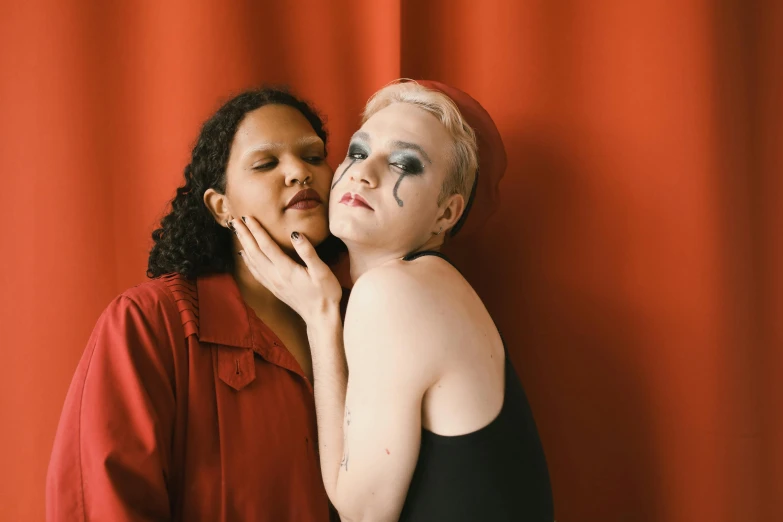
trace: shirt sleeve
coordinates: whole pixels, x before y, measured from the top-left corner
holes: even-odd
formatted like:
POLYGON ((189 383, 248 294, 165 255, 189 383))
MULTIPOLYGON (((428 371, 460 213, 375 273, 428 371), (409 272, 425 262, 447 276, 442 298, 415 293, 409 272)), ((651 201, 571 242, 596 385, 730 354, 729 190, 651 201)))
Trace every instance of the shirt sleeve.
POLYGON ((126 296, 119 296, 102 314, 92 334, 68 392, 55 439, 46 485, 46 508, 48 521, 110 520, 115 521, 165 521, 171 519, 169 488, 172 437, 176 413, 172 337, 165 323, 161 309, 142 309, 137 302, 126 296))

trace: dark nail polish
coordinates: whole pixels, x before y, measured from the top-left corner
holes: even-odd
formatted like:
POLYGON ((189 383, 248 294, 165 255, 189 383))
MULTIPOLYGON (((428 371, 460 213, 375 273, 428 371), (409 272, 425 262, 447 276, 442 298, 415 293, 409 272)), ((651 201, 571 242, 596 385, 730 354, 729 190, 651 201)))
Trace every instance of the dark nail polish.
POLYGON ((291 238, 295 241, 299 239, 299 233, 295 231, 293 233, 292 231, 291 238))
POLYGON ((241 257, 243 255, 241 251, 240 250, 237 254, 241 257))
POLYGON ((245 223, 246 225, 246 218, 247 217, 243 216, 241 218, 244 224, 245 223))
POLYGON ((234 226, 231 221, 228 221, 226 222, 228 227, 232 232, 236 232, 236 230, 234 226))

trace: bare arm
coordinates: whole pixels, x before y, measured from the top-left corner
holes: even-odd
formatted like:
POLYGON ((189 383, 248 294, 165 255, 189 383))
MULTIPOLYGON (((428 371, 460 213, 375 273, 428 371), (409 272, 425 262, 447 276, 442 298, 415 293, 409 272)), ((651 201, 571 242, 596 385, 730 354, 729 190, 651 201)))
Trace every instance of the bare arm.
POLYGON ((345 411, 345 404, 348 375, 343 346, 343 326, 338 309, 332 308, 313 321, 308 322, 308 335, 313 361, 314 385, 321 468, 325 488, 333 504, 340 511, 335 492, 340 468, 349 466, 348 458, 344 453, 344 439, 347 422, 345 411))
MULTIPOLYGON (((346 317, 344 344, 350 371, 346 391, 328 375, 335 367, 322 366, 315 371, 322 372, 320 388, 316 389, 316 405, 319 417, 319 433, 329 437, 330 448, 322 448, 322 470, 329 495, 341 515, 351 520, 397 520, 403 505, 419 453, 421 429, 421 405, 424 394, 435 378, 434 352, 422 344, 428 339, 421 335, 421 323, 427 319, 410 302, 416 291, 414 282, 394 271, 381 270, 365 275, 354 288, 346 317)), ((320 352, 318 358, 330 352, 325 346, 313 346, 313 353, 320 352)))
POLYGON ((292 242, 307 268, 298 265, 288 258, 254 220, 248 219, 247 228, 233 221, 244 248, 242 256, 256 279, 300 314, 307 324, 313 363, 321 468, 327 494, 344 520, 398 520, 418 456, 421 431, 421 406, 423 395, 434 380, 437 357, 431 338, 426 335, 427 315, 416 303, 418 283, 397 270, 376 269, 364 275, 352 291, 344 331, 340 321, 339 306, 340 287, 334 276, 318 258, 311 244, 304 237, 292 242))

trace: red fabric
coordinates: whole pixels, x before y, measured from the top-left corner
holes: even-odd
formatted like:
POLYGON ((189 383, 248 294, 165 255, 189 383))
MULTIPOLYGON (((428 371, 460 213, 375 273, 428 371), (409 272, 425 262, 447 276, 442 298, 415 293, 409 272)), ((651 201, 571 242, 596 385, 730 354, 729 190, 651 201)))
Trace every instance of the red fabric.
POLYGON ((44 481, 64 397, 96 319, 115 295, 144 280, 151 232, 179 184, 199 127, 230 94, 264 82, 288 83, 328 116, 330 165, 340 163, 367 99, 382 86, 398 78, 429 78, 457 87, 482 102, 502 134, 508 156, 499 207, 474 242, 451 254, 482 298, 505 337, 533 408, 550 468, 558 522, 783 521, 783 135, 783 1, 542 0, 365 0, 94 2, 8 0, 0 13, 0 174, 5 198, 0 240, 0 342, 4 372, 0 385, 0 521, 37 522, 44 518, 44 481))
POLYGON ((213 275, 190 282, 178 276, 169 276, 131 288, 112 302, 99 319, 73 379, 58 428, 47 483, 47 521, 238 521, 329 520, 328 502, 321 480, 317 447, 313 390, 294 357, 244 303, 231 275, 213 275))
POLYGON ((418 83, 430 89, 437 90, 448 96, 458 107, 464 119, 473 129, 476 135, 479 156, 478 173, 474 192, 467 208, 468 213, 454 237, 458 235, 461 239, 479 232, 487 221, 498 209, 500 204, 499 185, 507 167, 507 157, 502 138, 492 118, 480 103, 468 94, 456 88, 437 81, 425 80, 417 80, 418 83))

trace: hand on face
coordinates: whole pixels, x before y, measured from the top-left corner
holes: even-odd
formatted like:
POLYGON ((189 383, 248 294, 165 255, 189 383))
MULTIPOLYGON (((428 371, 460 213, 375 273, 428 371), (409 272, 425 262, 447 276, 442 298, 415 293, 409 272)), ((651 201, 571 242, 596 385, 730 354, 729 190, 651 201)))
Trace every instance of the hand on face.
POLYGON ((318 256, 312 244, 304 234, 293 231, 291 239, 293 247, 306 266, 301 266, 289 257, 254 218, 248 217, 230 221, 231 226, 235 231, 243 249, 239 254, 255 279, 300 315, 306 323, 311 324, 327 311, 338 309, 342 296, 342 289, 339 282, 330 269, 318 256))

